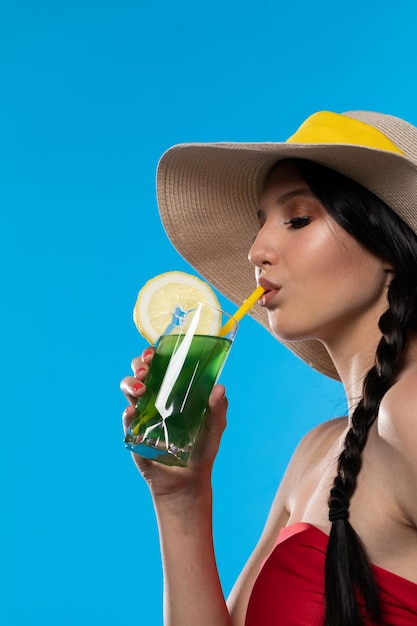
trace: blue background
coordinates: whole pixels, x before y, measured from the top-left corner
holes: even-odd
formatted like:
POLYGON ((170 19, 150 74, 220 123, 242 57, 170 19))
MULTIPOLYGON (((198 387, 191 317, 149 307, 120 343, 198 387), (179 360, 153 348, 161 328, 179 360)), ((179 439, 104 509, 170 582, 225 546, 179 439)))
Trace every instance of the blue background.
MULTIPOLYGON (((130 372, 130 360, 146 347, 130 316, 138 290, 147 279, 169 269, 191 270, 169 243, 159 222, 154 191, 155 168, 160 155, 174 143, 193 141, 246 141, 285 140, 312 111, 326 109, 338 112, 360 108, 392 113, 417 124, 415 89, 416 38, 413 0, 399 2, 352 0, 349 4, 334 1, 252 2, 217 0, 205 3, 113 0, 63 2, 3 0, 0 7, 0 134, 1 394, 0 482, 1 490, 0 622, 6 626, 33 624, 45 626, 137 624, 155 626, 162 624, 162 580, 156 524, 148 490, 123 447, 120 417, 125 405, 118 381, 130 372)), ((228 426, 214 470, 214 530, 220 576, 227 594, 258 538, 276 488, 292 452, 300 437, 317 422, 345 412, 342 386, 317 375, 248 318, 243 323, 222 377, 230 400, 228 426), (268 421, 268 436, 262 440, 257 433, 258 424, 268 421)))

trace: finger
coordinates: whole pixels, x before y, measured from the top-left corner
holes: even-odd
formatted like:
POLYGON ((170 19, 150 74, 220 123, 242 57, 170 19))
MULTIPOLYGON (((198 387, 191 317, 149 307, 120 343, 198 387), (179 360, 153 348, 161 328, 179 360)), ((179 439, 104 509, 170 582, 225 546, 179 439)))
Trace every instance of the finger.
POLYGON ((224 410, 224 402, 226 398, 226 391, 224 385, 218 384, 213 387, 213 388, 209 397, 209 407, 212 412, 216 412, 224 410))
POLYGON ((149 365, 146 364, 141 361, 138 368, 134 371, 134 378, 141 381, 145 380, 146 377, 149 370, 149 365))
POLYGON ((139 397, 143 396, 146 390, 146 385, 141 381, 134 377, 126 377, 121 381, 120 386, 121 390, 131 405, 136 405, 137 401, 139 397))
POLYGON ((209 411, 206 418, 203 429, 198 437, 195 450, 191 458, 191 466, 195 460, 199 463, 206 461, 211 466, 217 453, 222 435, 226 426, 226 415, 228 403, 225 393, 225 389, 223 385, 216 385, 212 391, 209 400, 209 411))
POLYGON ((145 365, 148 366, 152 360, 155 352, 155 348, 149 347, 143 351, 142 355, 133 359, 131 363, 131 367, 133 372, 135 372, 141 367, 145 365))
POLYGON ((208 423, 208 427, 217 432, 220 437, 226 426, 226 415, 228 406, 228 402, 226 396, 226 391, 224 386, 219 384, 214 386, 209 398, 209 406, 211 418, 208 423))
POLYGON ((122 415, 122 421, 124 433, 126 434, 128 428, 132 422, 135 416, 135 410, 134 406, 127 406, 122 415))

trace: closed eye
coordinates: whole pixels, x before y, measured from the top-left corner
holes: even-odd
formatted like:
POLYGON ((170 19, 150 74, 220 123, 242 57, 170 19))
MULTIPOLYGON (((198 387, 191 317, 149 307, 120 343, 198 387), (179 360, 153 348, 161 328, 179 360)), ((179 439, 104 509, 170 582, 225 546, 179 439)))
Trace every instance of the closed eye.
POLYGON ((301 217, 294 217, 284 222, 285 225, 289 225, 291 228, 296 229, 300 229, 306 226, 311 222, 311 218, 308 216, 305 216, 301 217))

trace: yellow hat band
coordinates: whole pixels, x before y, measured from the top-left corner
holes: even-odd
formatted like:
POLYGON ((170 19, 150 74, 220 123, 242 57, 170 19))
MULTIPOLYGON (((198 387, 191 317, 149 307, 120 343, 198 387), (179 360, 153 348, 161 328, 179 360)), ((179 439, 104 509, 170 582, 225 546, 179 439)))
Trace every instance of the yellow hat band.
POLYGON ((393 152, 403 155, 404 153, 385 135, 380 131, 364 122, 350 118, 344 115, 326 111, 322 111, 314 114, 305 120, 305 121, 293 135, 285 143, 317 144, 332 144, 355 145, 361 146, 393 152))

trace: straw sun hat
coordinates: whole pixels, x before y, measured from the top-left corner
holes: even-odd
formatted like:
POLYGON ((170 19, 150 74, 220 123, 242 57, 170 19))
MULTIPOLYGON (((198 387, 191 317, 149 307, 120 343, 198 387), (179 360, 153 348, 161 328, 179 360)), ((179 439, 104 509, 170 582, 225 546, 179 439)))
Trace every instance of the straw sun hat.
MULTIPOLYGON (((305 158, 329 167, 355 180, 370 190, 387 204, 417 233, 417 128, 399 118, 388 115, 363 111, 353 111, 342 114, 321 111, 309 117, 286 142, 244 143, 202 143, 182 144, 172 147, 161 157, 157 174, 157 195, 161 218, 168 236, 178 251, 206 280, 237 305, 241 304, 254 288, 254 269, 247 259, 248 250, 259 228, 256 213, 265 175, 276 161, 286 158, 305 158)), ((322 344, 314 340, 286 343, 284 344, 311 366, 329 377, 338 378, 334 365, 322 344)), ((250 314, 269 330, 266 312, 255 306, 250 314)))

